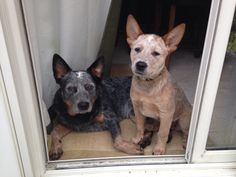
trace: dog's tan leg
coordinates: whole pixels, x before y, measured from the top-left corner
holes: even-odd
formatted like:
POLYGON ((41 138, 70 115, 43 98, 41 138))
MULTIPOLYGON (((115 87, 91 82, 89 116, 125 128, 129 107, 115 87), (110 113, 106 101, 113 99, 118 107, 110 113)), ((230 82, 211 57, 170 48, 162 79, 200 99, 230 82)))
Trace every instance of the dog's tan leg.
POLYGON ((119 135, 117 138, 116 136, 113 146, 117 149, 128 154, 142 155, 144 152, 142 148, 138 145, 135 144, 131 142, 126 141, 119 135))
POLYGON ((136 144, 140 144, 138 143, 143 139, 145 126, 145 118, 141 113, 137 107, 136 107, 134 103, 134 109, 135 117, 137 132, 135 137, 131 139, 133 140, 132 141, 136 144))
POLYGON ((62 137, 69 133, 71 130, 67 128, 60 124, 58 124, 53 130, 51 134, 52 141, 50 150, 49 154, 50 160, 56 160, 60 158, 63 153, 62 147, 62 143, 61 141, 62 137))
POLYGON ((158 138, 157 143, 154 148, 153 150, 153 154, 157 155, 161 155, 165 154, 167 139, 168 141, 168 137, 171 125, 173 116, 173 114, 169 114, 164 116, 159 116, 161 117, 160 120, 160 127, 158 132, 157 137, 158 138))
POLYGON ((186 112, 182 115, 181 116, 181 117, 178 122, 181 130, 183 133, 183 138, 182 145, 185 150, 187 142, 188 136, 190 123, 191 115, 191 111, 188 112, 186 112))

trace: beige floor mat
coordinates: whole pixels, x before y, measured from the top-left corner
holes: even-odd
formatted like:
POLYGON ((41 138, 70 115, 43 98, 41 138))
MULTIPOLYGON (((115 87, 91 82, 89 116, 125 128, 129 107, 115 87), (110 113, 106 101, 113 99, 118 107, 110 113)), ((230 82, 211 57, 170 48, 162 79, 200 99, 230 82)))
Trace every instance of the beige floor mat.
MULTIPOLYGON (((62 139, 63 149, 64 152, 60 160, 77 159, 86 158, 109 157, 126 156, 128 155, 115 149, 112 145, 112 141, 110 133, 107 131, 103 131, 101 132, 86 133, 78 132, 73 132, 69 134, 62 139)), ((183 154, 184 150, 182 147, 181 138, 182 138, 179 132, 173 132, 173 138, 171 142, 167 146, 167 154, 183 154)), ((130 140, 135 134, 136 130, 135 125, 133 121, 128 119, 121 122, 122 135, 126 140, 130 140)), ((145 148, 145 155, 151 155, 153 147, 157 139, 156 134, 153 138, 151 145, 145 148)), ((50 135, 48 138, 48 144, 50 148, 50 135)))

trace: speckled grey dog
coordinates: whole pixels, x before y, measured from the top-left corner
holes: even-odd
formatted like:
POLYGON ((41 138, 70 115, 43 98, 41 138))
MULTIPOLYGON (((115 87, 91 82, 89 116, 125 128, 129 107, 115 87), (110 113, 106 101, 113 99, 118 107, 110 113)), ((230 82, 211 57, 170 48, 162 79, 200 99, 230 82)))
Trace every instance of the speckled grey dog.
MULTIPOLYGON (((48 109, 51 120, 51 123, 48 127, 48 133, 51 133, 52 139, 52 143, 50 152, 50 159, 53 160, 59 159, 63 152, 61 138, 72 130, 75 131, 92 132, 106 130, 110 130, 114 147, 119 150, 129 154, 143 154, 143 149, 138 145, 124 140, 121 135, 120 121, 133 115, 133 109, 130 98, 131 77, 125 77, 102 79, 103 67, 104 67, 103 58, 100 58, 93 63, 86 71, 73 71, 63 59, 59 55, 55 54, 53 58, 53 71, 56 82, 61 86, 56 93, 54 99, 52 106, 48 109)), ((147 140, 148 142, 151 135, 150 132, 148 132, 147 140)), ((150 144, 144 141, 144 146, 150 144)))

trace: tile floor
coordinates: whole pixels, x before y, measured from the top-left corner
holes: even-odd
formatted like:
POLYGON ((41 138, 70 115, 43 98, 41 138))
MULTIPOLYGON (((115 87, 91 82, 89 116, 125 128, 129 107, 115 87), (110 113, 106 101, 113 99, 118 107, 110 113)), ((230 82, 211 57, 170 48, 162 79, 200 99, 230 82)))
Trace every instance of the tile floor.
POLYGON ((210 128, 208 144, 207 145, 208 149, 236 149, 236 55, 229 52, 226 56, 225 60, 218 90, 215 104, 213 114, 212 120, 210 128))

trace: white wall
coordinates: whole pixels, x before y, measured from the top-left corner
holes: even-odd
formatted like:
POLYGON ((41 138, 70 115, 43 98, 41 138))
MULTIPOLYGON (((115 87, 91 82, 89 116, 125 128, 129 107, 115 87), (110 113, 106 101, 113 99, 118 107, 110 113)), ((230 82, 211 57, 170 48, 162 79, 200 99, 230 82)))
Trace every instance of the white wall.
POLYGON ((42 87, 41 92, 47 107, 49 107, 51 103, 57 87, 54 80, 52 70, 52 57, 55 52, 59 54, 71 65, 74 70, 79 69, 86 69, 96 58, 100 45, 110 5, 111 0, 34 0, 25 0, 24 2, 26 11, 29 12, 26 17, 28 20, 28 26, 31 30, 31 42, 34 47, 33 50, 39 58, 39 61, 35 61, 37 71, 39 78, 39 83, 42 87))
MULTIPOLYGON (((9 177, 23 177, 23 173, 21 167, 20 160, 18 155, 16 138, 13 129, 13 125, 11 119, 12 119, 11 115, 12 115, 9 109, 9 104, 8 99, 6 95, 5 88, 6 86, 3 80, 2 72, 3 72, 0 68, 0 122, 0 138, 1 142, 0 149, 0 176, 9 177)), ((7 50, 5 42, 4 35, 2 29, 2 24, 0 19, 0 50, 1 48, 0 59, 5 60, 8 56, 7 50)), ((0 61, 0 66, 2 66, 1 63, 0 61)))
POLYGON ((0 133, 0 138, 2 142, 0 148, 0 152, 1 156, 0 161, 0 168, 1 176, 8 177, 23 177, 22 172, 20 166, 19 161, 16 150, 16 142, 12 141, 14 140, 12 129, 12 125, 9 119, 10 115, 6 108, 7 102, 5 102, 2 89, 1 86, 3 86, 3 83, 0 83, 0 126, 1 124, 0 133))

